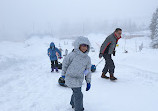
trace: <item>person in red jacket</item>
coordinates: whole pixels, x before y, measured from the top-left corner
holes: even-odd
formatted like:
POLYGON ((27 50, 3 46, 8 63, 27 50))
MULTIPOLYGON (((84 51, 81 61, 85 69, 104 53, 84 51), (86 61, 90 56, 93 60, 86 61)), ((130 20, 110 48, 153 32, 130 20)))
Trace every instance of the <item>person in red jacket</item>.
POLYGON ((107 77, 106 74, 108 71, 110 74, 110 80, 118 80, 116 79, 118 78, 114 77, 114 72, 115 66, 113 61, 111 57, 112 53, 114 57, 115 55, 115 51, 116 45, 118 41, 121 37, 122 31, 122 29, 118 28, 116 28, 116 29, 112 34, 107 37, 101 46, 100 51, 99 58, 104 57, 105 61, 105 65, 103 71, 102 69, 102 73, 101 77, 104 78, 109 79, 108 75, 107 77))

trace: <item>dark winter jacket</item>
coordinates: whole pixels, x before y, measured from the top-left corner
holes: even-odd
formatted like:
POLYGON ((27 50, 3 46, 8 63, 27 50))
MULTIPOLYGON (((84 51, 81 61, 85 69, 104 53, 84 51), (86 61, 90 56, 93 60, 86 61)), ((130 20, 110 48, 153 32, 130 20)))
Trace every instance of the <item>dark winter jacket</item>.
POLYGON ((107 54, 113 54, 114 51, 117 43, 119 41, 117 40, 121 38, 121 37, 117 39, 114 33, 113 33, 107 37, 101 46, 100 51, 99 57, 100 57, 104 56, 102 55, 106 53, 107 54))
POLYGON ((53 42, 50 44, 50 48, 48 48, 48 56, 49 56, 51 61, 53 61, 57 60, 57 53, 58 53, 60 57, 61 55, 61 53, 58 48, 56 48, 54 43, 53 42))

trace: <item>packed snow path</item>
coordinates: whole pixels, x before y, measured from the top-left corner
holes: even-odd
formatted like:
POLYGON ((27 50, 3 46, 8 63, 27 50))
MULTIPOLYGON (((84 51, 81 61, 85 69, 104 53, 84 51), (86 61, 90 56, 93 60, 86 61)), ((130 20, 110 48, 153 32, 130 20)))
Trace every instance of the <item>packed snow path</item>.
MULTIPOLYGON (((47 56, 47 49, 51 41, 55 41, 57 48, 59 43, 63 49, 69 49, 70 52, 73 48, 72 44, 73 40, 67 40, 69 45, 63 46, 65 40, 60 41, 57 39, 48 38, 44 38, 40 39, 35 37, 35 38, 27 40, 25 43, 5 42, 1 42, 0 47, 1 52, 0 53, 0 111, 73 111, 69 103, 72 92, 69 88, 58 86, 58 78, 62 75, 59 73, 50 73, 50 62, 47 56)), ((158 103, 158 69, 156 68, 157 58, 158 52, 151 50, 153 49, 146 48, 141 52, 135 52, 127 46, 129 50, 129 54, 122 53, 122 48, 123 47, 119 46, 118 51, 115 58, 113 57, 115 63, 116 69, 115 75, 118 79, 117 81, 113 82, 109 80, 103 79, 100 76, 105 63, 103 61, 99 64, 95 73, 92 73, 92 85, 91 89, 87 92, 85 91, 86 87, 86 84, 84 80, 82 89, 84 96, 84 105, 85 111, 158 111, 157 101, 158 103)), ((104 39, 102 36, 99 41, 90 39, 91 42, 96 52, 90 52, 89 54, 92 60, 92 64, 97 64, 100 60, 98 57, 98 47, 96 43, 97 41, 100 45, 104 39)), ((124 43, 123 40, 120 40, 120 45, 124 43)), ((130 41, 131 45, 133 43, 130 41)))

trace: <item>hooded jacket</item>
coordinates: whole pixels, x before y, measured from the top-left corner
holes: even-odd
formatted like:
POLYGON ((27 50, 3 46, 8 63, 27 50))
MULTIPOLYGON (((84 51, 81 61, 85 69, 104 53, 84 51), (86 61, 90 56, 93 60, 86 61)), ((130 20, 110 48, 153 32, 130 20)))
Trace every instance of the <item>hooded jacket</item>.
POLYGON ((62 76, 65 76, 65 83, 68 87, 73 88, 81 87, 82 85, 83 79, 84 81, 84 77, 85 75, 86 82, 89 83, 91 82, 91 60, 89 56, 88 55, 90 48, 90 43, 88 39, 89 38, 83 37, 79 37, 75 40, 74 44, 74 48, 73 52, 69 53, 64 59, 62 65, 62 76), (85 44, 88 45, 88 49, 85 53, 81 52, 79 48, 81 44, 85 44), (84 75, 84 71, 87 70, 88 70, 88 74, 84 75))
POLYGON ((49 56, 51 61, 53 61, 57 60, 57 58, 56 51, 59 55, 60 57, 61 55, 61 53, 58 48, 56 48, 54 43, 52 42, 51 41, 50 48, 48 48, 48 56, 49 56))

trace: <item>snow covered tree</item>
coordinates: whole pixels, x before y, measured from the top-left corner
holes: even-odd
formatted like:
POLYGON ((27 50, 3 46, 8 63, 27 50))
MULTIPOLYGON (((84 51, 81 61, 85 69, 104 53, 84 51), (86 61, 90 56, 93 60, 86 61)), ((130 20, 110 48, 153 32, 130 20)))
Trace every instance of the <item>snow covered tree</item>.
POLYGON ((152 20, 150 25, 151 35, 152 43, 151 44, 153 48, 158 48, 158 8, 157 8, 155 13, 153 15, 152 20))
POLYGON ((157 17, 156 25, 155 34, 155 38, 158 38, 158 19, 157 17))

